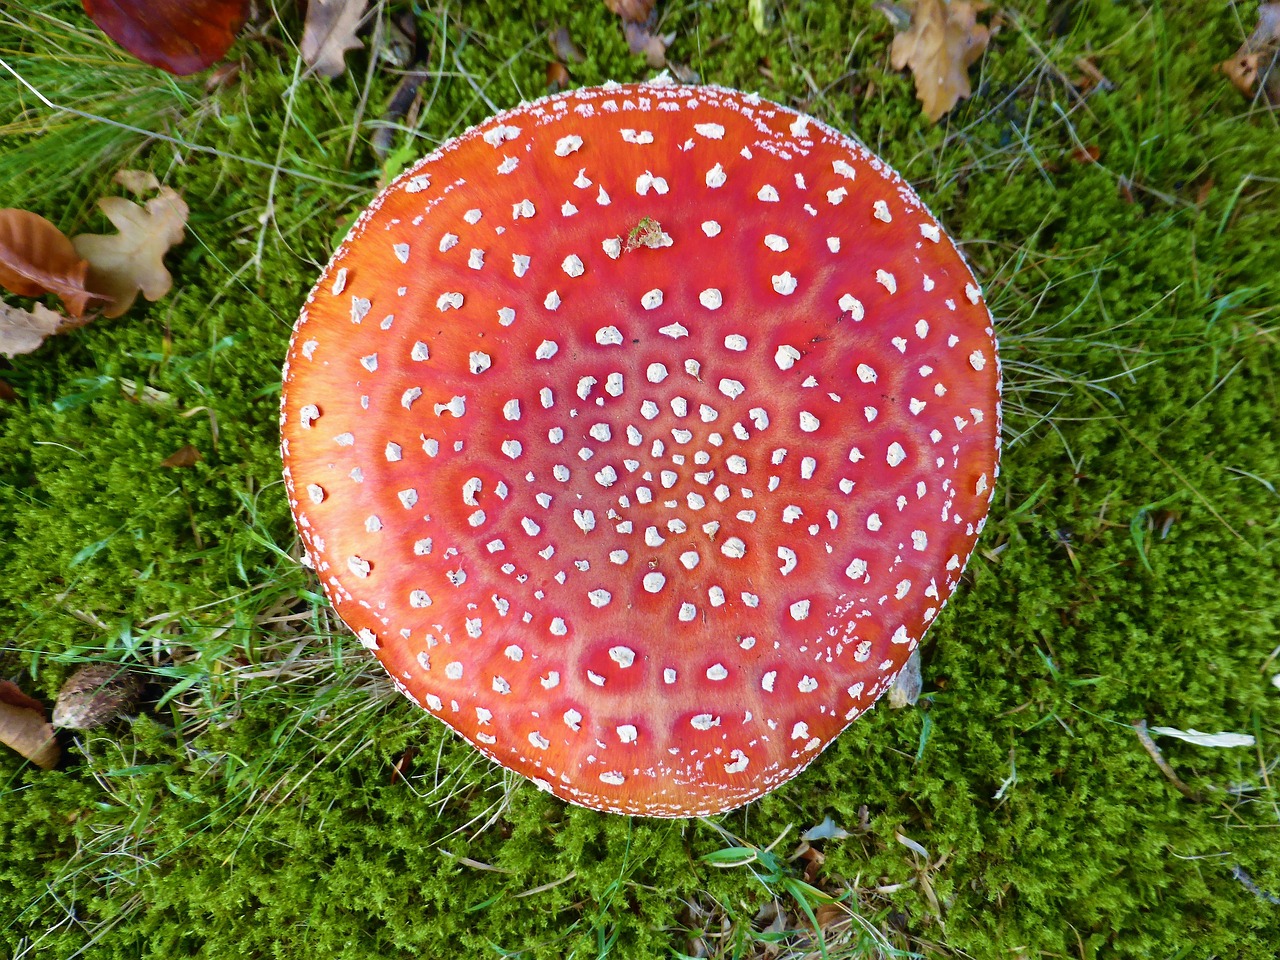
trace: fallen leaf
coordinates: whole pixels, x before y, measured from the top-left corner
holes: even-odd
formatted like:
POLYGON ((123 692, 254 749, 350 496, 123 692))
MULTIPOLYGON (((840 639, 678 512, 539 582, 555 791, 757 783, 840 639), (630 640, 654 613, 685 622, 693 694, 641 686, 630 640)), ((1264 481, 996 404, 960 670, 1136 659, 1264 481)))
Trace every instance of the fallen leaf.
POLYGON ((917 96, 928 119, 934 122, 972 92, 967 69, 984 53, 990 37, 989 28, 976 22, 976 14, 986 7, 985 3, 962 0, 946 3, 941 0, 918 0, 912 11, 910 29, 895 35, 891 50, 891 62, 895 69, 909 68, 913 73, 917 96))
POLYGON ((156 176, 148 171, 132 170, 120 170, 114 176, 112 180, 130 192, 140 196, 150 192, 159 190, 160 184, 156 176))
POLYGON ((368 0, 309 0, 300 51, 304 62, 322 76, 333 79, 345 72, 345 53, 363 46, 356 33, 368 5, 368 0))
POLYGON ((199 450, 193 445, 187 444, 160 462, 160 466, 167 468, 189 468, 200 462, 202 456, 199 450))
POLYGON ((604 0, 606 8, 621 17, 626 21, 639 22, 645 21, 650 15, 656 0, 604 0))
POLYGON ((1261 79, 1262 94, 1270 106, 1280 108, 1280 3, 1263 3, 1258 8, 1258 23, 1254 31, 1238 49, 1233 57, 1221 63, 1218 67, 1244 95, 1251 98, 1255 97, 1255 89, 1261 79))
POLYGON ((137 59, 180 76, 196 73, 221 59, 230 47, 246 17, 250 0, 83 0, 83 8, 99 28, 137 59))
POLYGON ((553 54, 558 60, 571 63, 582 63, 585 59, 583 52, 573 40, 567 28, 563 26, 559 26, 548 32, 548 41, 553 54))
POLYGON ((210 72, 204 83, 204 88, 207 93, 212 93, 219 89, 232 83, 240 74, 244 68, 243 62, 230 62, 221 64, 210 72))
POLYGON ((673 32, 664 35, 651 33, 648 25, 626 20, 623 25, 629 48, 633 54, 642 54, 648 66, 655 68, 662 67, 666 61, 666 50, 674 41, 677 35, 673 32))
POLYGON ((918 647, 910 656, 890 687, 887 700, 890 707, 894 709, 902 709, 916 705, 922 689, 921 660, 918 647))
POLYGON ((556 60, 548 64, 546 72, 546 88, 549 93, 555 93, 565 89, 571 84, 571 77, 565 65, 556 60))
POLYGON ((9 208, 0 210, 0 285, 17 295, 32 297, 52 292, 61 300, 69 314, 76 317, 82 316, 90 299, 95 295, 84 287, 89 264, 78 255, 71 241, 52 223, 43 217, 25 210, 9 208))
POLYGON ((1100 158, 1101 151, 1099 146, 1095 144, 1089 144, 1087 145, 1074 147, 1072 151, 1072 158, 1077 164, 1087 165, 1097 163, 1100 158))
POLYGON ((394 785, 400 781, 407 781, 414 760, 419 752, 417 747, 411 746, 406 748, 401 757, 392 768, 389 784, 394 785))
POLYGON ((1176 728, 1159 726, 1149 728, 1152 734, 1170 736, 1199 746, 1216 747, 1246 747, 1255 745, 1255 738, 1251 735, 1225 732, 1219 733, 1206 733, 1192 729, 1185 731, 1176 728))
MULTIPOLYGON (((98 202, 99 207, 120 232, 114 235, 79 235, 72 239, 76 252, 90 263, 89 280, 92 288, 109 295, 113 302, 103 311, 106 317, 119 317, 130 307, 139 291, 152 302, 168 293, 172 285, 172 276, 164 266, 163 258, 168 249, 182 241, 189 208, 177 192, 166 186, 159 186, 157 195, 146 202, 145 209, 132 201, 119 197, 103 197, 98 202)), ((115 179, 128 189, 155 182, 123 170, 115 179)))
POLYGON ((45 719, 45 712, 42 704, 25 694, 12 682, 0 679, 0 742, 14 750, 30 761, 43 769, 50 769, 56 765, 60 752, 54 729, 45 719))
POLYGON ((666 66, 670 73, 679 83, 686 84, 695 84, 700 83, 700 77, 697 71, 690 66, 685 64, 676 63, 668 60, 666 66))
POLYGON ((849 908, 842 904, 834 903, 819 904, 815 911, 815 917, 819 929, 825 932, 830 932, 833 927, 848 920, 850 916, 849 908))
POLYGON ((74 672, 64 683, 58 695, 52 715, 52 726, 68 729, 85 730, 101 726, 121 715, 133 712, 145 687, 145 681, 140 674, 118 664, 100 663, 85 666, 74 672))
POLYGON ((38 349, 47 337, 59 332, 65 327, 77 325, 64 316, 37 303, 29 311, 0 301, 0 355, 10 359, 18 355, 31 353, 38 349))

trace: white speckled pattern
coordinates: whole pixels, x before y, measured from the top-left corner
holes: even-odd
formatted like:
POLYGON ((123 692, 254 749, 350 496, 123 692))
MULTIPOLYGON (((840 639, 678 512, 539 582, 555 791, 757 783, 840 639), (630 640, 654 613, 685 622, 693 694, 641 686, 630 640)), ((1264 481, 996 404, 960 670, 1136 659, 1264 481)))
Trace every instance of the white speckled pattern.
POLYGON ((657 83, 578 90, 527 104, 468 131, 399 177, 366 211, 325 270, 297 322, 285 367, 281 419, 287 493, 308 557, 336 610, 410 697, 492 758, 567 800, 602 810, 658 816, 715 814, 752 800, 794 776, 884 692, 954 590, 983 525, 998 473, 1001 380, 991 319, 971 271, 909 187, 866 149, 815 120, 741 92, 657 83))

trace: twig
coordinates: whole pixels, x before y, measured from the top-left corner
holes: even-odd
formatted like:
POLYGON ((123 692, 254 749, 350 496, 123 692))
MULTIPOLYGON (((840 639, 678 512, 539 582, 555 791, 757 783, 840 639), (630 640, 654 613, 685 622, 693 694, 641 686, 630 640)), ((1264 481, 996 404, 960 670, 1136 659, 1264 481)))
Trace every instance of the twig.
POLYGON ((1160 769, 1179 792, 1188 798, 1196 802, 1201 802, 1203 798, 1179 778, 1171 766, 1164 758, 1161 751, 1148 732, 1146 720, 1137 720, 1132 724, 1140 741, 1160 769))
POLYGON ((1254 882, 1248 873, 1240 865, 1232 865, 1231 875, 1242 884, 1248 890, 1256 896, 1273 904, 1280 905, 1280 898, 1260 889, 1254 882))

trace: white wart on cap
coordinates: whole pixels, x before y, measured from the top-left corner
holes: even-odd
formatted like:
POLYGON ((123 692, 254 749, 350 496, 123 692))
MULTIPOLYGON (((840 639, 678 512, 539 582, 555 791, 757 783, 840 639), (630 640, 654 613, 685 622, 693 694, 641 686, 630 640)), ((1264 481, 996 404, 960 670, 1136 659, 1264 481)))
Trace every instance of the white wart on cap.
POLYGON ((283 377, 282 440, 288 496, 309 558, 337 611, 408 696, 494 759, 567 800, 606 811, 657 816, 710 815, 755 799, 794 776, 884 692, 952 593, 982 528, 998 471, 1001 384, 990 315, 962 257, 909 187, 873 154, 817 121, 754 96, 716 88, 651 84, 583 89, 525 105, 478 126, 420 162, 374 200, 326 269, 296 324, 283 377))

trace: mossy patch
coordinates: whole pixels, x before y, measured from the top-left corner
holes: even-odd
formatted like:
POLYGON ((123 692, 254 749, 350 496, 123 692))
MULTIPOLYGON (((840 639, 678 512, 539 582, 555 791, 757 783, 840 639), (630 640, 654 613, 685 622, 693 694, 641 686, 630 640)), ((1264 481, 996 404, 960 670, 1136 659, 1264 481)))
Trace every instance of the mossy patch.
MULTIPOLYGON (((73 231, 105 226, 91 204, 116 165, 145 166, 184 193, 192 208, 189 241, 170 256, 174 295, 118 321, 100 321, 2 366, 19 399, 0 406, 0 670, 47 700, 78 662, 108 659, 146 669, 158 709, 67 742, 64 769, 43 774, 0 752, 0 944, 14 957, 622 957, 761 955, 767 939, 810 950, 799 878, 798 833, 830 816, 851 836, 816 842, 825 857, 812 882, 852 905, 889 943, 927 955, 1274 958, 1280 908, 1250 888, 1280 895, 1276 761, 1280 618, 1280 476, 1276 116, 1248 105, 1213 68, 1253 26, 1237 4, 1012 3, 975 75, 975 94, 937 127, 923 122, 908 79, 888 69, 892 27, 868 2, 779 5, 773 32, 757 35, 741 2, 664 4, 662 30, 677 34, 669 55, 710 82, 759 90, 858 135, 914 182, 983 276, 999 322, 1008 379, 1007 450, 996 509, 961 590, 930 635, 921 705, 861 718, 808 772, 758 804, 710 823, 631 820, 568 807, 502 775, 388 689, 355 641, 338 628, 297 557, 275 453, 279 366, 294 316, 334 242, 374 192, 382 170, 368 142, 397 77, 378 69, 361 112, 366 58, 333 84, 294 75, 296 19, 236 45, 242 75, 214 92, 135 67, 97 39, 76 3, 43 0, 0 20, 0 55, 52 99, 173 137, 156 143, 82 117, 55 116, 12 85, 0 91, 15 136, 0 151, 3 192, 73 231), (1132 722, 1254 733, 1258 747, 1214 750, 1162 739, 1165 757, 1204 802, 1179 795, 1139 743, 1132 722), (776 898, 789 932, 766 933, 757 911, 776 898), (749 860, 786 831, 777 871, 749 860), (202 453, 190 469, 160 464, 187 443, 202 453), (1084 92, 1084 57, 1109 81, 1084 92), (742 866, 717 864, 714 851, 738 844, 742 866)), ((587 59, 570 67, 576 84, 649 76, 603 4, 544 2, 414 8, 431 48, 421 125, 398 141, 424 151, 499 108, 543 92, 550 25, 565 24, 587 59)), ((832 955, 888 955, 855 927, 831 925, 832 955)))

